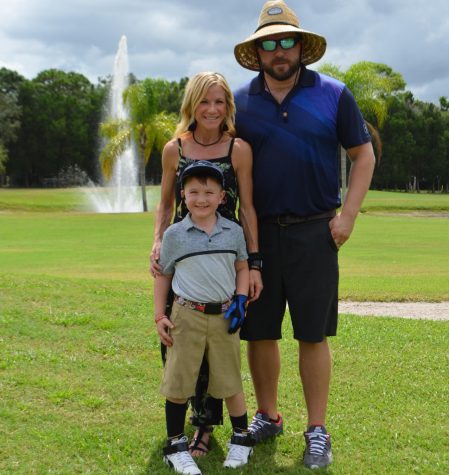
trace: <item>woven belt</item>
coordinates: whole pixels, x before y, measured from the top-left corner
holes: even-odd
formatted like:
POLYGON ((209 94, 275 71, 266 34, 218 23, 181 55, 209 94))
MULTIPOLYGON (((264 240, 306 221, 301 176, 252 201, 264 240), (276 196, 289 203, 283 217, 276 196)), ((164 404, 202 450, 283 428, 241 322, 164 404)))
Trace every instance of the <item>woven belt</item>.
POLYGON ((325 212, 314 215, 306 216, 287 215, 283 215, 273 216, 261 219, 262 222, 269 223, 277 224, 281 226, 287 226, 315 220, 323 219, 328 218, 332 218, 336 216, 336 210, 330 210, 325 212))
POLYGON ((184 306, 193 310, 196 310, 208 314, 220 314, 228 310, 232 302, 232 299, 222 303, 203 303, 191 301, 176 295, 175 294, 174 301, 180 305, 184 306))

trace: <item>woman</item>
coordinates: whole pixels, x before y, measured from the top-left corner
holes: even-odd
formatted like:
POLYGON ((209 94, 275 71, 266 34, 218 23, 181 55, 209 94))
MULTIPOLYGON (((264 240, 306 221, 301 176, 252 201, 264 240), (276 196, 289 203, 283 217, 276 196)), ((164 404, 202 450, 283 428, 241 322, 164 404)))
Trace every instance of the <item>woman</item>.
MULTIPOLYGON (((175 223, 186 215, 187 210, 181 196, 180 177, 184 168, 196 160, 208 160, 219 166, 224 171, 226 199, 217 209, 223 217, 236 221, 237 199, 239 204, 238 217, 244 231, 249 255, 250 277, 249 301, 257 300, 262 289, 260 266, 261 261, 258 251, 257 218, 252 201, 252 154, 250 146, 242 140, 235 137, 234 119, 235 115, 235 107, 232 93, 224 77, 215 72, 203 72, 192 77, 187 84, 180 113, 181 117, 172 140, 167 143, 163 150, 162 161, 161 199, 157 209, 153 247, 151 253, 151 271, 154 277, 161 269, 157 264, 163 234, 170 223, 175 205, 175 223)), ((206 394, 208 382, 208 371, 207 364, 204 360, 198 381, 196 395, 192 404, 192 424, 198 427, 196 431, 190 447, 192 456, 206 455, 209 448, 209 437, 214 425, 222 423, 222 401, 214 399, 206 394)), ((166 347, 162 347, 163 359, 166 347)))

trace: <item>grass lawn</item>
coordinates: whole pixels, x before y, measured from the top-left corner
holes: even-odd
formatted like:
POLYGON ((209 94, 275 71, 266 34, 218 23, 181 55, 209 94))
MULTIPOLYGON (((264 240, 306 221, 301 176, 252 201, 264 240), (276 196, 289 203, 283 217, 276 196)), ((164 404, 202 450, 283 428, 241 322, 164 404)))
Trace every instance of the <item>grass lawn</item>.
MULTIPOLYGON (((69 195, 74 190, 39 192, 38 204, 24 201, 21 190, 0 190, 0 323, 0 474, 173 474, 163 466, 160 453, 165 436, 163 399, 158 393, 161 368, 158 339, 152 323, 152 281, 146 272, 153 224, 153 214, 101 215, 82 213, 69 195)), ((449 323, 341 315, 338 336, 332 340, 334 371, 330 400, 328 426, 333 436, 335 461, 326 474, 449 474, 448 385, 449 323)), ((448 261, 449 219, 367 214, 361 215, 350 243, 341 250, 341 295, 349 299, 449 300, 448 261)), ((298 379, 296 348, 288 322, 281 345, 283 369, 278 400, 285 420, 285 434, 273 442, 258 446, 250 465, 234 474, 290 474, 313 473, 300 466, 306 412, 298 379)), ((230 428, 228 421, 214 433, 214 446, 209 457, 199 462, 204 474, 231 473, 221 468, 230 428)), ((250 413, 256 408, 249 373, 243 357, 243 375, 250 413)))

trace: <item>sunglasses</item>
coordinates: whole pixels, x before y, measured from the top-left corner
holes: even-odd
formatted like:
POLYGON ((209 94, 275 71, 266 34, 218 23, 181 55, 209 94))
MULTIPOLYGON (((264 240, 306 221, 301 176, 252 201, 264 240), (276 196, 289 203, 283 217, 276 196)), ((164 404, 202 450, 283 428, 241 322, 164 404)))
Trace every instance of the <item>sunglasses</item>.
POLYGON ((283 49, 286 50, 293 48, 299 41, 299 37, 290 37, 288 38, 283 38, 279 40, 270 39, 257 42, 258 47, 259 47, 263 50, 268 52, 272 52, 276 50, 278 45, 283 49))

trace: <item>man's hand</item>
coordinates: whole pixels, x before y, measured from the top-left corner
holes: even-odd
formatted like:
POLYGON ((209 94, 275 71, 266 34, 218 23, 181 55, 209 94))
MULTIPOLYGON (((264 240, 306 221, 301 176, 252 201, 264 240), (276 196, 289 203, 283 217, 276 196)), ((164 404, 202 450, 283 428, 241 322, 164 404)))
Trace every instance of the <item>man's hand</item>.
POLYGON ((246 310, 246 305, 248 298, 246 295, 237 294, 234 298, 231 304, 224 317, 225 319, 229 319, 230 323, 228 331, 229 334, 232 334, 238 331, 241 327, 244 321, 246 310))
POLYGON ((343 214, 339 214, 332 219, 329 223, 329 227, 333 238, 337 247, 340 248, 349 238, 351 234, 354 227, 354 219, 349 217, 344 216, 343 214))

